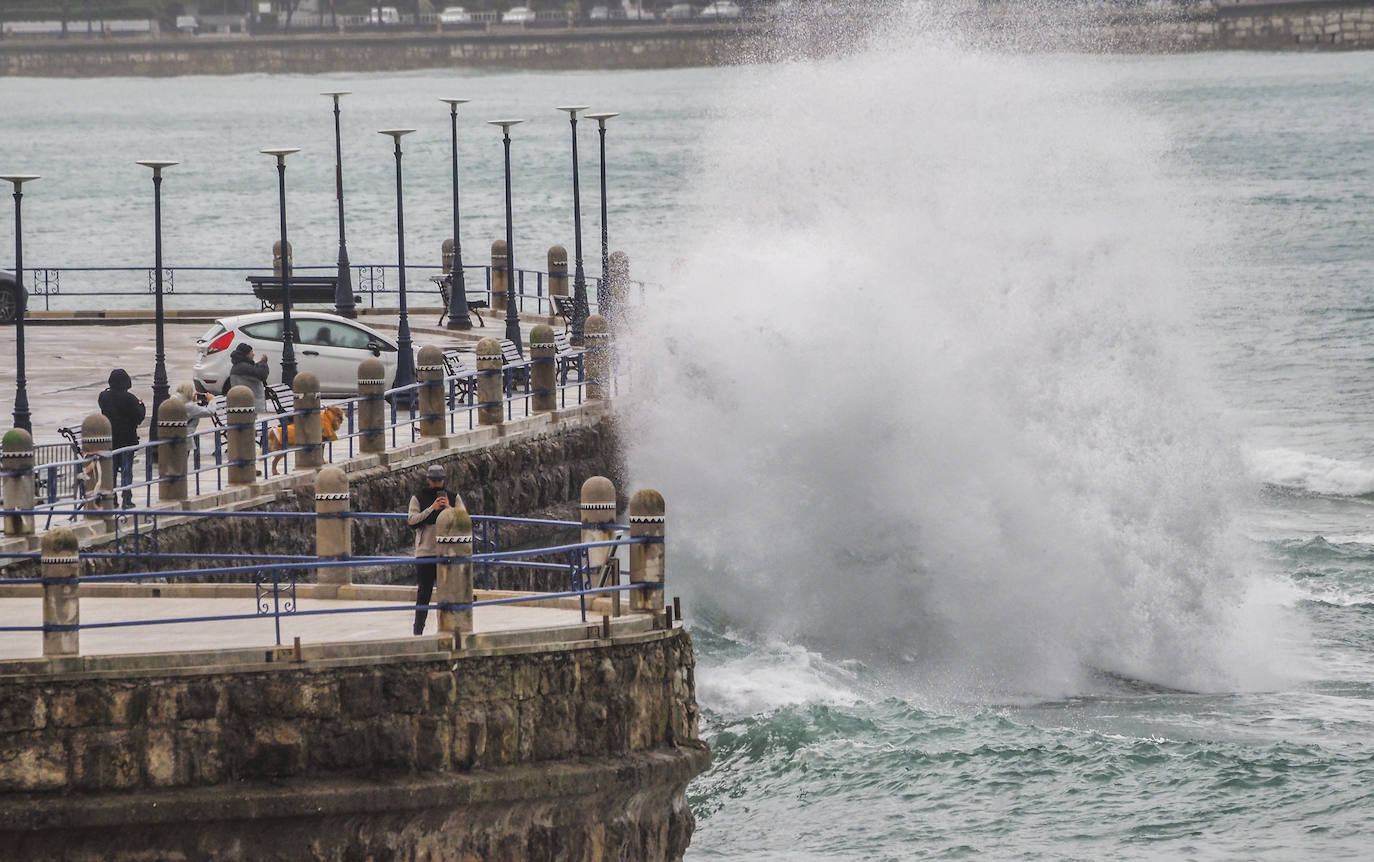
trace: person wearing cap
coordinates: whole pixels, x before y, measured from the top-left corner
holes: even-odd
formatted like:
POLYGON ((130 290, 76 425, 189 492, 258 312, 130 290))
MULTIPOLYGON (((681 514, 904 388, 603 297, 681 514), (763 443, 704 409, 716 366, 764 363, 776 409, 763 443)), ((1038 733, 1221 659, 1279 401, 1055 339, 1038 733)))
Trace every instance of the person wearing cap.
POLYGON ((231 354, 232 367, 225 388, 225 395, 232 386, 242 385, 248 387, 254 394, 256 409, 260 415, 266 411, 265 386, 269 372, 267 364, 268 358, 265 353, 255 363, 253 350, 250 344, 242 342, 236 346, 231 354))
MULTIPOLYGON (((444 488, 446 473, 442 465, 432 464, 426 469, 426 483, 410 499, 407 519, 409 526, 415 531, 414 554, 416 558, 433 558, 438 555, 436 523, 440 513, 452 505, 462 505, 456 494, 444 488)), ((424 632, 428 611, 425 607, 430 603, 437 574, 437 563, 431 562, 417 564, 417 595, 413 634, 420 635, 424 632)))

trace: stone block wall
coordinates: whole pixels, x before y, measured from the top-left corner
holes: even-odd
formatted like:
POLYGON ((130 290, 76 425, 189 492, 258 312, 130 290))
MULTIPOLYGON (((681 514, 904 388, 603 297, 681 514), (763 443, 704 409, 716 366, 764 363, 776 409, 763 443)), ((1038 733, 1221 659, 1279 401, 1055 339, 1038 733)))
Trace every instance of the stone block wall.
POLYGON ((634 851, 609 858, 681 858, 693 825, 683 794, 688 779, 706 767, 709 757, 699 740, 691 643, 683 630, 642 635, 635 642, 503 655, 453 656, 336 667, 289 664, 239 672, 131 672, 91 679, 0 679, 0 858, 75 859, 86 840, 93 858, 336 859, 374 843, 390 848, 382 858, 569 858, 558 852, 528 854, 531 842, 590 846, 611 836, 634 851), (654 802, 648 809, 596 808, 611 797, 654 802), (273 849, 287 833, 314 844, 310 852, 273 849), (206 834, 223 834, 225 847, 203 848, 206 834), (378 782, 392 789, 385 801, 377 803, 378 782), (289 796, 278 811, 261 800, 289 796), (328 822, 348 824, 332 835, 328 822), (475 857, 458 852, 486 847, 475 857), (128 856, 111 851, 124 843, 128 856))

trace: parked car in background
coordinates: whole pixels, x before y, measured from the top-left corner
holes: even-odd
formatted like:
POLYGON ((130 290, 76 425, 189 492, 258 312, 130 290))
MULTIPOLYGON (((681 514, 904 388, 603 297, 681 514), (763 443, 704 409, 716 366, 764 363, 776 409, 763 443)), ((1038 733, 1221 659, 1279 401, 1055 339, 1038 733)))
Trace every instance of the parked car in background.
POLYGON ((467 24, 472 22, 471 16, 464 7, 456 6, 444 8, 439 14, 439 21, 441 25, 467 24))
POLYGON ((400 15, 397 7, 387 6, 376 7, 374 6, 369 8, 368 16, 370 24, 400 24, 400 15))
MULTIPOLYGON (((356 395, 359 362, 376 357, 382 361, 388 383, 393 379, 399 354, 394 340, 356 321, 326 312, 292 310, 294 352, 299 371, 310 371, 318 376, 322 394, 340 396, 356 395)), ((230 355, 237 344, 248 343, 259 357, 265 352, 269 357, 269 383, 279 383, 282 343, 282 317, 279 311, 267 311, 217 319, 196 343, 197 355, 191 374, 198 389, 221 395, 231 367, 230 355)))
POLYGON ((517 23, 521 24, 528 23, 535 21, 536 17, 534 10, 528 7, 518 6, 510 9, 503 14, 501 20, 502 23, 517 23))
POLYGON ((18 319, 20 311, 26 304, 26 293, 20 290, 14 273, 10 271, 0 271, 0 324, 12 324, 18 319))
POLYGON ((193 15, 178 15, 175 20, 176 28, 178 32, 189 35, 197 34, 199 27, 198 19, 193 15))
POLYGON ((605 21, 609 19, 609 10, 607 6, 593 6, 589 12, 588 19, 594 21, 605 21))
POLYGON ((688 3, 675 3, 667 9, 663 16, 667 19, 687 19, 693 17, 695 13, 694 8, 688 3))
POLYGON ((698 18, 731 19, 740 17, 741 9, 736 3, 729 0, 719 0, 707 4, 698 14, 698 18))

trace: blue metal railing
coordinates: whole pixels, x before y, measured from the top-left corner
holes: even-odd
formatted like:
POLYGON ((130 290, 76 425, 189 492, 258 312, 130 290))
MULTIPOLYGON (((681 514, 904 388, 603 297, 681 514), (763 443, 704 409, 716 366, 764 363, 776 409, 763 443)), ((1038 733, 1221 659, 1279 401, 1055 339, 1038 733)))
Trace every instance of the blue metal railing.
MULTIPOLYGON (((277 644, 281 644, 281 617, 286 616, 390 612, 412 613, 417 610, 459 611, 480 607, 530 603, 565 598, 578 598, 582 623, 586 623, 586 597, 634 590, 661 589, 662 584, 636 584, 592 585, 588 551, 597 548, 608 548, 612 557, 621 546, 661 543, 662 537, 625 537, 629 527, 612 523, 589 525, 569 521, 474 515, 474 529, 508 523, 535 525, 558 529, 581 529, 587 525, 615 531, 618 537, 605 541, 564 543, 546 547, 503 551, 490 539, 492 550, 455 557, 353 556, 343 559, 294 554, 220 554, 141 552, 79 552, 77 561, 121 559, 148 562, 188 559, 252 562, 208 568, 158 569, 142 572, 75 576, 68 583, 138 582, 155 579, 162 582, 218 575, 250 576, 255 587, 254 612, 190 617, 123 620, 62 625, 0 625, 0 632, 53 632, 152 625, 225 622, 273 617, 277 644), (367 607, 300 610, 297 600, 298 573, 336 567, 408 566, 466 562, 487 572, 492 564, 565 572, 570 587, 566 591, 530 592, 516 596, 461 603, 402 604, 367 607), (565 557, 564 564, 536 558, 565 557)), ((158 517, 249 518, 291 520, 317 520, 321 518, 377 519, 405 519, 404 513, 335 513, 243 511, 227 512, 214 510, 174 512, 148 509, 127 511, 126 517, 148 519, 147 528, 156 536, 158 517)), ((0 588, 41 584, 41 577, 0 578, 0 588)), ((35 559, 40 555, 32 552, 0 553, 2 559, 35 559)), ((41 514, 48 510, 0 510, 0 516, 41 514)))
MULTIPOLYGON (((49 267, 25 266, 24 281, 30 297, 30 310, 36 310, 34 298, 42 298, 42 311, 51 311, 55 301, 72 300, 72 307, 81 307, 79 300, 86 297, 103 308, 119 307, 144 308, 149 294, 155 292, 155 267, 107 266, 92 267, 70 266, 49 267), (117 299, 136 296, 140 302, 117 299), (109 274, 124 275, 113 280, 109 274)), ((272 274, 272 267, 252 266, 163 266, 163 294, 166 301, 182 297, 215 298, 209 308, 237 308, 234 298, 257 302, 245 284, 242 295, 225 290, 226 282, 242 285, 249 274, 272 274)), ((365 307, 376 308, 380 299, 396 296, 397 264, 352 264, 351 277, 354 294, 362 298, 365 307)), ((547 272, 516 267, 516 310, 553 315, 547 272)), ((493 266, 486 264, 463 264, 464 280, 472 293, 485 292, 491 302, 493 266)), ((305 274, 337 272, 337 264, 293 266, 291 272, 305 274)), ((601 277, 586 276, 589 308, 595 311, 601 277)), ((406 265, 407 273, 436 273, 434 265, 406 265)), ((437 288, 417 286, 408 287, 408 295, 419 297, 431 289, 438 299, 437 288)), ((641 300, 648 285, 631 280, 641 300)), ((565 274, 571 290, 572 273, 565 274)))
MULTIPOLYGON (((506 363, 500 371, 469 371, 443 377, 445 427, 449 435, 476 428, 477 378, 485 374, 501 373, 507 376, 502 399, 507 419, 531 416, 533 394, 527 381, 523 389, 512 380, 516 372, 533 368, 534 359, 506 363)), ((73 501, 79 511, 92 499, 105 500, 104 495, 88 483, 85 471, 90 461, 83 455, 32 467, 39 509, 45 511, 45 529, 64 501, 73 501)), ((225 467, 238 466, 227 458, 226 427, 213 426, 189 435, 186 477, 191 496, 226 489, 225 467)), ((116 456, 133 455, 134 467, 130 482, 116 480, 110 493, 116 503, 126 494, 141 496, 145 506, 152 506, 155 488, 164 480, 153 473, 158 448, 168 441, 156 440, 108 451, 112 470, 116 456)), ((424 382, 386 390, 381 397, 388 402, 388 420, 383 427, 392 447, 420 439, 418 393, 424 382)), ((257 418, 255 435, 258 439, 257 470, 265 479, 274 474, 278 459, 307 450, 300 445, 271 448, 271 432, 276 427, 280 442, 288 439, 287 429, 302 410, 257 418)), ((321 410, 337 405, 345 414, 344 424, 333 440, 323 442, 326 463, 331 462, 340 448, 348 459, 359 453, 356 442, 363 436, 357 425, 357 407, 371 395, 322 402, 321 410)), ((584 402, 586 380, 569 376, 555 382, 560 408, 584 402)), ((73 512, 70 521, 85 513, 73 512)))

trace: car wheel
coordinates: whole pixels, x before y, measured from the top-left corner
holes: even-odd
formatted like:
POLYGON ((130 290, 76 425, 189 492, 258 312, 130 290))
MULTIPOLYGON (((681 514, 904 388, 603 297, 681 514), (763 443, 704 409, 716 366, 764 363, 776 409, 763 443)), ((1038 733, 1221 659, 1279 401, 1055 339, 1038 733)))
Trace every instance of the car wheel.
POLYGON ((9 324, 14 323, 18 316, 20 305, 18 289, 17 285, 7 282, 0 282, 0 324, 9 324))

